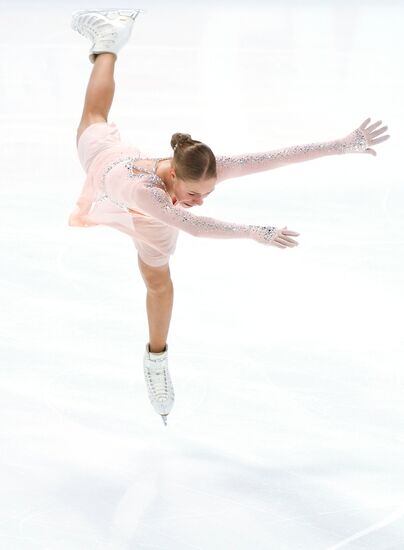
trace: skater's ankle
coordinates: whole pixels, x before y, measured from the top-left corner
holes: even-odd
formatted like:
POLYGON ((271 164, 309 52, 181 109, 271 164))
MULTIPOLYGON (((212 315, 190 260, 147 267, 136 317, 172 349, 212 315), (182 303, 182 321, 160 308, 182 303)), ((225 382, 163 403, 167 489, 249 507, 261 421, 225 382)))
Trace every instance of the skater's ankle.
POLYGON ((166 344, 163 346, 152 346, 150 343, 149 346, 149 352, 152 353, 162 353, 166 351, 166 344))
POLYGON ((108 62, 114 61, 112 62, 116 62, 117 58, 116 54, 109 52, 101 52, 99 53, 95 53, 93 54, 94 58, 94 62, 98 59, 102 59, 103 61, 107 60, 108 57, 111 60, 108 62))

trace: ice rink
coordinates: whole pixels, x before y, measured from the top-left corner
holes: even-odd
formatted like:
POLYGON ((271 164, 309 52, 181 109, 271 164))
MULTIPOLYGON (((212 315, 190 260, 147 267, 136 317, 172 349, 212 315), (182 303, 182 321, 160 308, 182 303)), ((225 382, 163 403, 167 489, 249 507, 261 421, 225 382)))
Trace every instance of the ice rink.
POLYGON ((403 107, 404 1, 156 2, 36 1, 3 0, 0 5, 1 189, 0 500, 1 550, 404 550, 404 256, 403 107), (174 305, 168 341, 170 371, 177 397, 166 428, 149 403, 143 372, 143 355, 148 336, 146 293, 132 239, 108 227, 70 228, 67 221, 86 177, 76 155, 75 136, 91 66, 88 58, 89 42, 70 28, 71 12, 83 8, 132 7, 146 10, 136 19, 130 42, 119 55, 115 73, 116 93, 108 121, 115 121, 123 137, 155 157, 170 157, 173 132, 189 133, 220 155, 251 153, 343 138, 369 117, 388 126, 389 141, 373 146, 378 155, 356 154, 330 156, 223 182, 193 213, 241 223, 284 226, 300 233, 297 247, 285 250, 244 239, 198 239, 182 231, 170 266, 174 289, 174 305))

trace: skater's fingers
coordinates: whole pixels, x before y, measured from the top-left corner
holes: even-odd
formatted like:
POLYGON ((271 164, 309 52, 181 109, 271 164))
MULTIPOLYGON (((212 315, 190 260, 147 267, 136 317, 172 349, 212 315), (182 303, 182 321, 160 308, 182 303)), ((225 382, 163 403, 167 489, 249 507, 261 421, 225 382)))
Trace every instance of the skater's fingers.
POLYGON ((275 238, 277 240, 279 240, 291 243, 296 243, 297 245, 297 241, 291 238, 290 236, 286 235, 284 231, 279 231, 275 238))
POLYGON ((282 241, 287 243, 291 243, 290 246, 297 245, 299 244, 296 240, 287 238, 283 238, 282 241))
POLYGON ((298 245, 298 242, 287 235, 292 235, 294 236, 299 235, 298 233, 285 228, 280 230, 274 240, 284 245, 291 247, 298 245))
POLYGON ((370 117, 366 119, 360 126, 361 129, 365 129, 368 123, 369 123, 371 119, 370 117))
POLYGON ((381 124, 382 124, 382 121, 380 120, 374 123, 370 126, 367 128, 366 129, 368 132, 372 132, 375 128, 381 124))
POLYGON ((292 239, 291 239, 279 237, 276 240, 276 242, 280 243, 286 246, 291 247, 298 245, 298 243, 292 239))

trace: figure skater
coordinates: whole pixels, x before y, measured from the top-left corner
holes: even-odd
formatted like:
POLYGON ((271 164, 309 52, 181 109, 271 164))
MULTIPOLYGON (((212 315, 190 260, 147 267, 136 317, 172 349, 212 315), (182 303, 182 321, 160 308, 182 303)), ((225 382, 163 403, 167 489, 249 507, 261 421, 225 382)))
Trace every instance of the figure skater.
POLYGON ((78 155, 86 176, 75 210, 69 217, 69 226, 89 227, 101 224, 120 230, 131 237, 137 250, 139 268, 147 290, 146 303, 149 328, 149 338, 143 360, 145 378, 150 402, 165 424, 174 403, 174 390, 168 367, 168 348, 167 339, 173 304, 173 286, 170 274, 169 260, 175 249, 179 229, 198 237, 226 239, 245 238, 282 249, 296 247, 299 233, 283 227, 236 224, 193 214, 189 209, 202 203, 214 190, 216 185, 223 180, 251 174, 329 155, 364 152, 377 155, 369 146, 388 139, 387 135, 377 138, 387 127, 376 129, 382 121, 369 125, 370 117, 346 137, 332 141, 299 145, 268 152, 216 157, 208 146, 185 133, 173 133, 170 144, 174 152, 172 157, 150 158, 135 146, 121 141, 119 132, 114 122, 108 122, 108 115, 114 96, 114 68, 118 53, 130 37, 134 21, 142 10, 86 10, 73 13, 72 28, 93 42, 88 56, 93 66, 86 92, 83 111, 77 132, 78 155))

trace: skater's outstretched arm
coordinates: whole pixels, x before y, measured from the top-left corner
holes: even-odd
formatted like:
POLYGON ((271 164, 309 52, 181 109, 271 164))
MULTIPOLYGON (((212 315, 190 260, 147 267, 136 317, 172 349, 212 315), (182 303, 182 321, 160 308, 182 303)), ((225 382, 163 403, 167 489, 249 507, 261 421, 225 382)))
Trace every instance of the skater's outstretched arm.
POLYGON ((390 135, 385 135, 376 139, 374 139, 386 130, 387 126, 375 129, 382 121, 379 121, 370 126, 366 127, 370 121, 369 117, 353 132, 344 138, 331 141, 297 145, 281 149, 264 152, 231 156, 216 156, 217 168, 217 183, 226 179, 242 176, 277 168, 293 163, 306 161, 329 155, 364 152, 376 156, 376 152, 368 146, 387 140, 390 135))
POLYGON ((126 207, 128 212, 139 210, 169 225, 177 228, 197 237, 206 237, 222 239, 233 238, 248 238, 264 244, 271 245, 281 248, 293 247, 299 244, 291 237, 300 235, 297 232, 283 228, 279 229, 273 226, 264 226, 232 223, 209 217, 195 215, 178 206, 173 205, 162 185, 155 181, 153 182, 144 182, 126 187, 126 197, 123 192, 119 199, 126 207))

